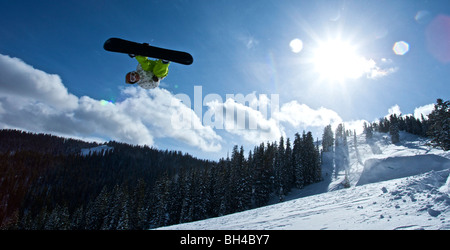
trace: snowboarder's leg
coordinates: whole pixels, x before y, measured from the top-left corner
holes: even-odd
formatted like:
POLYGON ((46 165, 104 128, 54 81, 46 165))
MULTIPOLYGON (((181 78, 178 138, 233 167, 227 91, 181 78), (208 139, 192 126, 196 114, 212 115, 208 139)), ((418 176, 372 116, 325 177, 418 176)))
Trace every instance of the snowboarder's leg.
POLYGON ((170 64, 170 62, 161 60, 156 60, 155 63, 153 70, 154 75, 161 79, 162 78, 166 77, 168 74, 169 69, 168 68, 170 64))
POLYGON ((148 71, 152 71, 156 63, 155 61, 151 60, 146 57, 137 55, 135 58, 141 66, 143 70, 148 71))

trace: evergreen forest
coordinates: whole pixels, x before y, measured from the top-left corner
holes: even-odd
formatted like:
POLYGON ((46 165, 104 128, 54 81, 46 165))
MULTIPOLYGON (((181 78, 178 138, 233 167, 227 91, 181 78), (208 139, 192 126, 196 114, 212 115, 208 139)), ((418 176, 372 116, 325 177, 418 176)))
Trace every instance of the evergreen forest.
POLYGON ((146 229, 209 218, 267 205, 270 200, 282 201, 284 196, 294 187, 301 187, 321 180, 320 155, 318 147, 314 142, 311 132, 296 135, 293 143, 281 137, 279 142, 263 143, 245 155, 243 147, 234 146, 230 156, 216 162, 198 159, 190 155, 174 151, 164 151, 145 146, 137 146, 111 141, 107 143, 108 147, 99 151, 93 150, 86 154, 81 154, 82 149, 91 148, 98 148, 99 144, 64 138, 46 134, 37 134, 15 130, 0 130, 0 220, 2 229, 59 230, 113 230, 146 229))

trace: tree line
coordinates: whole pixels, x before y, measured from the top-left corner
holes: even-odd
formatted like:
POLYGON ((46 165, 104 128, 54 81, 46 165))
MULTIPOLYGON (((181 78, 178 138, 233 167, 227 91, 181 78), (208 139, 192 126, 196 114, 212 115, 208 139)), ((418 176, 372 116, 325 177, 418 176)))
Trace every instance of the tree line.
POLYGON ((364 123, 364 132, 366 135, 366 139, 372 139, 373 131, 385 133, 389 133, 391 137, 391 142, 396 143, 400 142, 399 131, 403 131, 424 137, 427 137, 431 139, 431 146, 440 147, 444 150, 450 150, 450 101, 444 101, 441 99, 437 99, 437 101, 432 112, 425 118, 422 113, 420 120, 411 115, 407 116, 392 114, 388 117, 380 118, 378 122, 374 122, 370 124, 364 123))
POLYGON ((301 134, 296 133, 293 146, 288 139, 281 137, 279 142, 263 143, 256 147, 245 156, 243 147, 234 146, 230 157, 220 159, 216 164, 203 168, 199 168, 188 171, 181 171, 176 176, 170 177, 166 175, 159 179, 156 185, 154 214, 152 224, 156 226, 164 226, 209 218, 242 211, 267 205, 271 199, 275 202, 283 201, 285 195, 289 193, 293 187, 302 188, 307 185, 320 181, 321 175, 320 154, 318 148, 314 143, 311 132, 301 134))
POLYGON ((230 156, 216 161, 201 160, 178 151, 159 150, 145 146, 136 146, 115 142, 106 143, 112 149, 85 155, 80 153, 81 148, 100 145, 50 135, 36 134, 13 130, 0 130, 0 153, 0 228, 5 229, 107 229, 145 229, 198 220, 232 213, 266 205, 271 201, 282 201, 284 196, 294 187, 300 188, 321 180, 320 155, 318 145, 314 143, 311 132, 296 135, 293 143, 281 137, 279 142, 263 143, 256 147, 245 156, 243 147, 234 146, 230 156))

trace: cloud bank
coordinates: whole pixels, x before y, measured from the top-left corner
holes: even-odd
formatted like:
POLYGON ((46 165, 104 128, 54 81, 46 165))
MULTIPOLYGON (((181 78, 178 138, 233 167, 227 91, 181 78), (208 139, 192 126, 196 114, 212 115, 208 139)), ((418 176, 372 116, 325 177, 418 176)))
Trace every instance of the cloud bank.
POLYGON ((0 128, 16 128, 36 132, 48 132, 80 138, 105 138, 134 144, 154 146, 156 138, 171 138, 207 152, 221 150, 221 138, 209 127, 202 126, 200 120, 190 108, 185 106, 166 90, 157 88, 151 91, 146 91, 140 88, 130 87, 122 89, 122 95, 127 96, 123 102, 111 103, 100 100, 96 100, 87 96, 78 97, 69 93, 67 89, 63 84, 60 77, 34 68, 21 60, 0 54, 0 128), (192 121, 200 124, 194 129, 183 130, 175 127, 171 120, 173 114, 190 113, 192 121))
POLYGON ((216 128, 222 128, 227 132, 231 134, 236 135, 248 142, 256 144, 266 141, 274 141, 285 135, 283 128, 277 120, 267 114, 267 110, 263 111, 255 107, 263 107, 272 108, 263 94, 259 99, 255 97, 251 102, 249 106, 242 104, 231 98, 228 98, 225 102, 213 101, 207 103, 208 109, 207 114, 214 114, 216 128))
MULTIPOLYGON (((255 93, 245 96, 238 94, 223 101, 219 95, 214 94, 200 102, 207 108, 205 114, 199 114, 177 97, 165 89, 157 88, 150 91, 135 87, 121 88, 122 101, 114 103, 94 99, 88 96, 77 97, 69 92, 58 75, 52 74, 36 69, 19 59, 0 54, 0 128, 13 128, 36 132, 49 133, 83 139, 112 140, 141 145, 157 146, 157 139, 170 139, 178 143, 197 148, 204 152, 220 152, 224 141, 217 131, 236 137, 241 142, 257 144, 268 141, 276 141, 282 136, 286 137, 287 129, 299 131, 313 128, 320 129, 330 124, 335 128, 344 121, 335 111, 322 107, 314 109, 305 104, 293 101, 280 105, 277 95, 269 99, 265 94, 257 97, 255 93)), ((347 128, 361 134, 364 120, 345 122, 347 128)), ((418 118, 422 113, 426 117, 434 108, 433 103, 415 109, 414 114, 418 118)), ((396 104, 388 110, 389 114, 401 114, 400 107, 396 104)))
POLYGON ((418 107, 415 108, 413 114, 402 114, 402 113, 398 104, 396 104, 390 108, 388 110, 388 115, 384 116, 388 118, 389 118, 390 115, 395 114, 398 116, 402 115, 404 116, 408 116, 412 115, 417 119, 421 119, 422 117, 423 116, 426 120, 428 116, 434 109, 434 104, 432 103, 433 104, 428 104, 418 107))
POLYGON ((198 148, 205 152, 217 152, 221 150, 223 139, 217 133, 218 129, 252 143, 277 140, 282 136, 286 136, 285 126, 300 127, 322 127, 343 122, 336 112, 325 108, 314 109, 294 101, 284 104, 279 108, 277 99, 275 104, 264 95, 257 97, 254 93, 248 96, 248 105, 229 97, 225 102, 210 101, 203 104, 208 108, 204 118, 165 89, 157 88, 150 91, 134 87, 121 88, 122 101, 114 103, 94 99, 88 96, 77 97, 69 92, 59 76, 36 69, 17 58, 0 55, 0 128, 14 128, 37 132, 50 133, 84 139, 95 138, 120 141, 132 144, 155 146, 157 138, 169 138, 181 143, 198 148), (215 120, 207 122, 207 118, 215 120), (266 113, 271 109, 271 115, 266 113), (213 117, 206 117, 211 113, 213 117))
POLYGON ((296 101, 292 101, 281 106, 280 111, 274 114, 276 120, 282 122, 286 122, 293 126, 298 127, 324 127, 330 124, 338 124, 342 122, 341 118, 335 111, 322 107, 316 110, 311 108, 305 104, 300 104, 296 101))

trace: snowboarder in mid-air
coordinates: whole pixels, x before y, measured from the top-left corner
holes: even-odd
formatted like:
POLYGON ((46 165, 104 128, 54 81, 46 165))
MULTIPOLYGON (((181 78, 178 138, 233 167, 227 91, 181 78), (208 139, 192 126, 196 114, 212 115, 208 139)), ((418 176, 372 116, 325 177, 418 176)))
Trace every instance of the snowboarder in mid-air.
POLYGON ((168 75, 168 69, 170 62, 166 60, 160 60, 162 59, 155 60, 151 60, 146 57, 138 55, 129 54, 130 57, 134 58, 138 61, 138 65, 135 71, 129 72, 126 76, 126 83, 133 84, 137 83, 141 87, 145 89, 151 89, 155 88, 159 85, 160 81, 168 75))
POLYGON ((156 88, 161 80, 167 76, 170 62, 181 63, 179 64, 189 65, 193 63, 193 56, 186 52, 173 50, 151 46, 147 43, 138 43, 118 38, 110 38, 104 42, 104 49, 113 52, 125 53, 139 62, 136 71, 129 72, 126 76, 126 83, 130 84, 134 84, 136 83, 143 88, 148 89, 156 88), (156 60, 150 60, 148 57, 156 58, 156 60))

